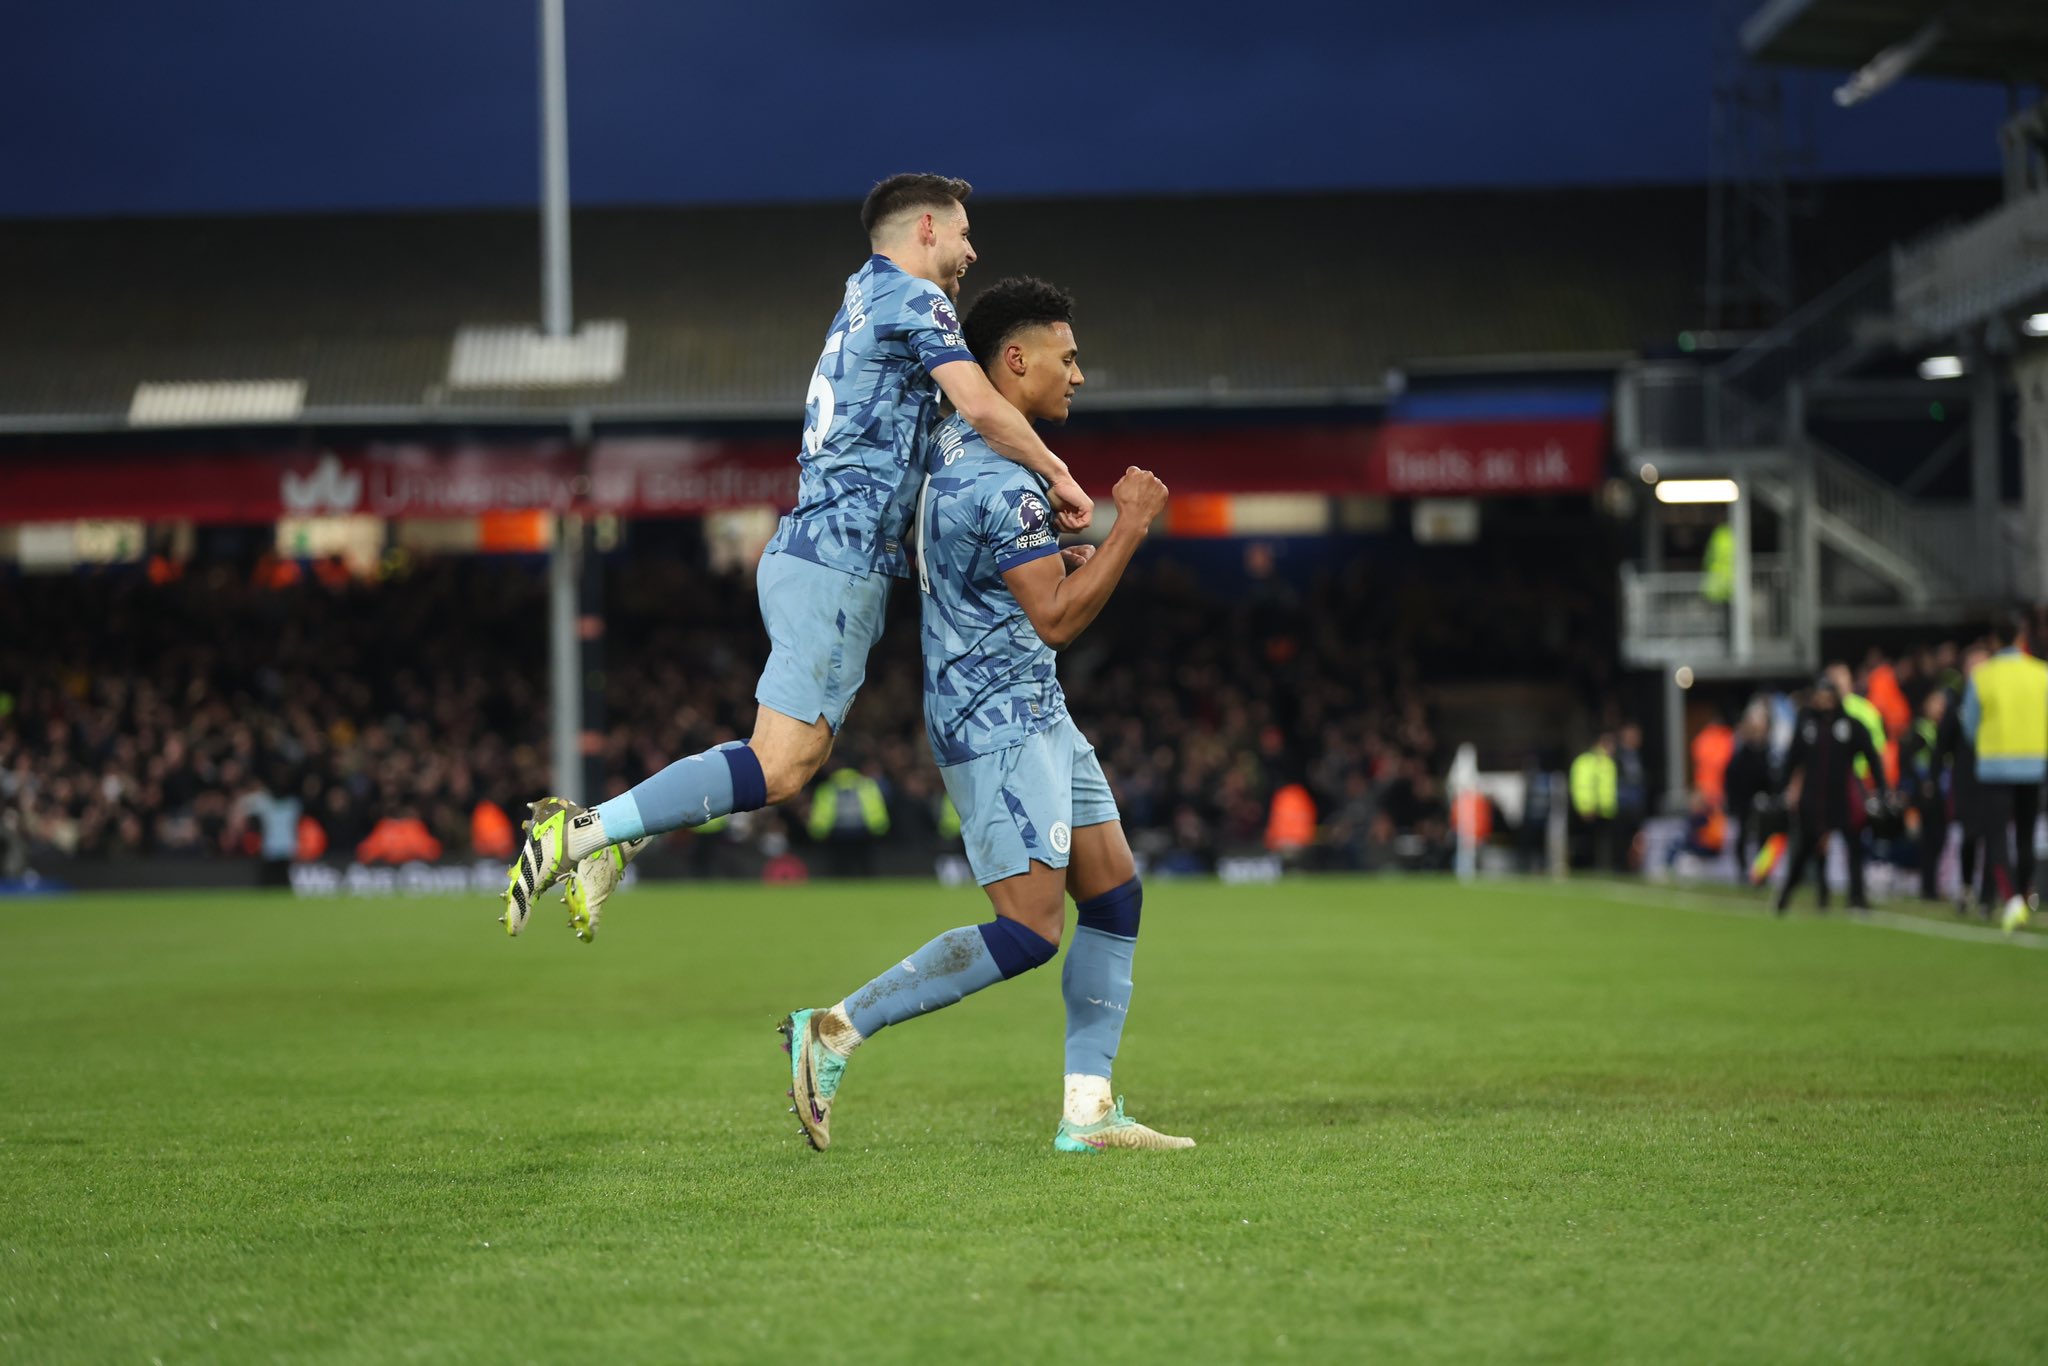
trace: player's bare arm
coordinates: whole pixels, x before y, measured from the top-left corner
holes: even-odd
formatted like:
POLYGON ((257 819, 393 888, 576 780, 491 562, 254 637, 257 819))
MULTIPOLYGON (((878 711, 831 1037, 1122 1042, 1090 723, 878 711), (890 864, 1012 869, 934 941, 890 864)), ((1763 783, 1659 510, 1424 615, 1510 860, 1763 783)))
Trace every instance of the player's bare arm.
POLYGON ((979 366, 964 360, 940 364, 931 373, 954 408, 996 451, 1047 480, 1051 497, 1058 506, 1058 524, 1063 532, 1084 530, 1091 522, 1093 504, 1064 463, 1045 443, 1022 413, 999 393, 979 366))
POLYGON ((1010 570, 1002 576, 1041 639, 1054 649, 1063 649, 1091 624, 1108 600, 1149 528, 1168 501, 1168 488, 1152 471, 1130 466, 1112 491, 1118 519, 1099 550, 1070 573, 1064 556, 1044 556, 1010 570))

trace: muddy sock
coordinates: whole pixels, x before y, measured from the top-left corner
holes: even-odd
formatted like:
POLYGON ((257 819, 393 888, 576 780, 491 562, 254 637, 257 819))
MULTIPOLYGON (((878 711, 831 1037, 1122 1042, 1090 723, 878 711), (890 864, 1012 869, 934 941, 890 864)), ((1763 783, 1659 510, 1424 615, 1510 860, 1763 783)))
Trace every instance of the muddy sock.
POLYGON ((968 995, 1049 961, 1059 948, 1016 922, 1000 918, 987 924, 959 928, 943 933, 848 996, 843 1003, 846 1017, 862 1040, 888 1026, 956 1003, 968 995))

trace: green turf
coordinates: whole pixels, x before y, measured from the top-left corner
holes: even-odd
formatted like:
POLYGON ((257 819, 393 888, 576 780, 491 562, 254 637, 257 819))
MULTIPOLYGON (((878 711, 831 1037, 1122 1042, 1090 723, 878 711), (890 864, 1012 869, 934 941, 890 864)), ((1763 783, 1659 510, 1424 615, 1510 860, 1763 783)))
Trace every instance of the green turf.
POLYGON ((1056 1157, 1061 1028, 1056 967, 880 1037, 853 1060, 825 1156, 796 1139, 772 1025, 788 1007, 832 1001, 939 930, 983 916, 974 893, 904 884, 625 893, 595 948, 574 943, 551 906, 523 941, 505 942, 486 904, 153 896, 0 902, 0 1361, 1059 1361, 1247 1360, 2015 1361, 2048 1359, 2040 1268, 2048 1256, 2048 954, 1830 920, 1701 914, 1718 904, 1582 884, 1458 887, 1415 880, 1151 887, 1119 1083, 1135 1115, 1201 1140, 1194 1153, 1056 1157))

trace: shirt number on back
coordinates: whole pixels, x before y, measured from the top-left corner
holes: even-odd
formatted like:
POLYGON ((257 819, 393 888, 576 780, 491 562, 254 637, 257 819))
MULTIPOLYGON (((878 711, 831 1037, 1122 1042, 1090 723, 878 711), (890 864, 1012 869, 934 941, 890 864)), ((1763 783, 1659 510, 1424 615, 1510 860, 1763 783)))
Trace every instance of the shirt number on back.
POLYGON ((836 396, 829 380, 823 373, 824 362, 839 352, 844 337, 844 333, 834 333, 829 337, 806 394, 806 410, 815 406, 815 416, 808 412, 803 437, 804 448, 809 455, 817 456, 824 448, 836 416, 836 396))

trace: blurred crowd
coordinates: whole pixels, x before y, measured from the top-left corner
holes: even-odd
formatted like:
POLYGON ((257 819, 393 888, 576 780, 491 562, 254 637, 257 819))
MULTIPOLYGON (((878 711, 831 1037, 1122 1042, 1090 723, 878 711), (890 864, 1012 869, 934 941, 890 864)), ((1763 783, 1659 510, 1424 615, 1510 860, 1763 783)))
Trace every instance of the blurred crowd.
MULTIPOLYGON (((452 558, 396 565, 376 578, 197 562, 172 575, 123 571, 19 580, 0 596, 0 858, 245 857, 275 863, 320 856, 378 859, 502 856, 524 802, 549 790, 545 581, 535 561, 452 558)), ((1441 866, 1450 858, 1444 752, 1419 678, 1571 677, 1590 691, 1612 680, 1611 607, 1562 567, 1553 583, 1471 556, 1380 567, 1351 559, 1319 572, 1282 573, 1270 546, 1251 542, 1223 576, 1158 553, 1140 561, 1099 622, 1061 661, 1076 720, 1099 748, 1135 843, 1157 862, 1195 870, 1233 853, 1272 849, 1323 867, 1441 866)), ((677 758, 749 732, 765 642, 750 579, 695 568, 689 556, 634 556, 606 566, 603 763, 609 793, 677 758)), ((956 832, 922 732, 915 593, 906 583, 828 772, 854 773, 882 802, 868 834, 904 846, 942 844, 956 832)), ((752 838, 825 836, 797 802, 790 819, 753 822, 752 838)))
POLYGON ((1953 899, 1959 911, 1981 913, 2033 894, 2033 851, 2048 744, 2048 671, 2031 662, 2048 642, 2048 607, 2003 618, 1984 635, 1888 651, 1871 648, 1856 664, 1837 660, 1805 687, 1759 692, 1735 715, 1714 719, 1691 735, 1691 783, 1685 842, 1672 853, 1712 859, 1729 853, 1743 876, 1762 885, 1779 872, 1779 906, 1787 905, 1808 862, 1821 873, 1821 845, 1839 839, 1846 855, 1851 906, 1863 902, 1865 860, 1881 861, 1912 878, 1924 900, 1953 899), (2004 707, 1996 756, 1979 754, 1985 718, 2004 707))

